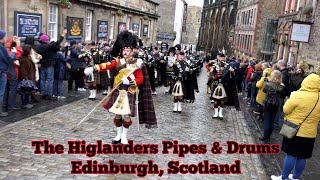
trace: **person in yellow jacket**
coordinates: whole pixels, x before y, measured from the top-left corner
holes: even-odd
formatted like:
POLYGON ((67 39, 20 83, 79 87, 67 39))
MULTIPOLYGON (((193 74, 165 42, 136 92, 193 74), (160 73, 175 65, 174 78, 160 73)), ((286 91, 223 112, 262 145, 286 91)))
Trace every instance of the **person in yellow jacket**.
POLYGON ((261 78, 256 84, 257 89, 258 87, 258 92, 256 97, 256 101, 258 104, 258 112, 260 113, 259 118, 260 119, 264 118, 263 117, 263 111, 262 106, 263 108, 263 102, 265 98, 266 94, 263 92, 263 88, 265 81, 263 80, 267 77, 269 78, 271 74, 272 70, 273 69, 269 68, 267 63, 263 63, 262 66, 263 73, 261 78))
POLYGON ((271 180, 286 179, 299 179, 304 169, 306 164, 306 159, 312 158, 312 152, 314 147, 315 139, 317 135, 317 128, 319 124, 320 118, 320 75, 312 74, 305 78, 300 89, 292 95, 286 102, 283 108, 286 120, 297 125, 301 124, 300 128, 296 136, 291 139, 283 138, 282 146, 282 150, 287 154, 284 161, 284 166, 282 172, 282 176, 271 176, 271 180), (294 170, 294 174, 288 174, 293 170, 294 170))

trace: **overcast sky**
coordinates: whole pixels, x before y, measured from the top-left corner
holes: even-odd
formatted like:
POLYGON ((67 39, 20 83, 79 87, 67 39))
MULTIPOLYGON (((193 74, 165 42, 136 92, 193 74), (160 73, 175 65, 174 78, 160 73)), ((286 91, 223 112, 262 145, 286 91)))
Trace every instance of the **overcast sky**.
POLYGON ((192 5, 203 7, 203 0, 186 0, 186 1, 190 7, 192 5))

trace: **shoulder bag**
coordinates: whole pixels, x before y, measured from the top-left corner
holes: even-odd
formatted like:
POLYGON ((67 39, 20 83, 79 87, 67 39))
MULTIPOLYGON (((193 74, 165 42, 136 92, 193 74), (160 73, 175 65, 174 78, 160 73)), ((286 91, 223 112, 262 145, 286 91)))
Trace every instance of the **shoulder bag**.
POLYGON ((310 115, 316 107, 319 101, 319 92, 318 94, 318 98, 316 103, 312 110, 304 120, 303 122, 298 125, 295 124, 286 120, 285 121, 281 129, 280 134, 286 138, 291 139, 298 133, 299 129, 301 126, 306 120, 310 115))

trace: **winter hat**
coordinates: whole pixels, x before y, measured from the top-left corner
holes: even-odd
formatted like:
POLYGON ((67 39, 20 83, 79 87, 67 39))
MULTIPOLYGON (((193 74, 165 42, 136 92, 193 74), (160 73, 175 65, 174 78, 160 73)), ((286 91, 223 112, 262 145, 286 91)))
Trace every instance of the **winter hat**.
POLYGON ((40 35, 40 40, 41 42, 45 42, 45 43, 49 42, 49 36, 45 34, 41 36, 40 35))
POLYGON ((2 39, 6 36, 6 32, 4 30, 0 30, 0 39, 2 39))

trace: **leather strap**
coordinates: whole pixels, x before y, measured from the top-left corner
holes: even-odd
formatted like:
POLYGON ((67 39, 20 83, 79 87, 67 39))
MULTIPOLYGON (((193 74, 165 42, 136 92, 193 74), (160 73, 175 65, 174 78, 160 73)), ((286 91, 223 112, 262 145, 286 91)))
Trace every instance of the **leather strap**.
POLYGON ((300 126, 303 124, 310 115, 314 110, 316 107, 319 101, 320 97, 319 96, 319 92, 318 94, 318 98, 316 103, 312 110, 304 120, 301 124, 300 122, 300 126))

